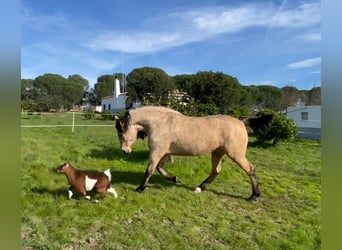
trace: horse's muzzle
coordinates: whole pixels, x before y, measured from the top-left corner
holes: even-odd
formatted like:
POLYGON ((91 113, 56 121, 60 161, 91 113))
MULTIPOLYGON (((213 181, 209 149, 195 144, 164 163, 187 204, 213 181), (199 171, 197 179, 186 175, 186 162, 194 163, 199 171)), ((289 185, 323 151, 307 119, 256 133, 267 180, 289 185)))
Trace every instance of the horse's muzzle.
POLYGON ((122 150, 122 152, 126 155, 131 153, 131 150, 127 149, 126 150, 122 150))

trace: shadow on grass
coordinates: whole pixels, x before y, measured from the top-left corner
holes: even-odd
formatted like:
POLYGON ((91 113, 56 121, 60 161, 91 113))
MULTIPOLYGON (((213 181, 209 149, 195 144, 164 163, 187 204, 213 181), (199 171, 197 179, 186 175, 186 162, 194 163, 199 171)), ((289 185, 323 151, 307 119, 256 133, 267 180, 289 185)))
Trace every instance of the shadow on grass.
MULTIPOLYGON (((135 192, 135 188, 140 184, 144 177, 145 167, 144 170, 140 172, 119 171, 111 170, 112 176, 112 183, 115 188, 115 184, 123 183, 124 184, 130 184, 136 186, 131 190, 135 192)), ((159 188, 165 188, 170 187, 176 185, 177 187, 189 190, 189 192, 194 192, 196 186, 190 186, 185 183, 180 179, 180 183, 175 183, 171 181, 168 181, 156 171, 152 176, 149 182, 145 191, 143 192, 148 192, 148 189, 159 188)), ((246 197, 239 195, 232 194, 228 192, 224 192, 215 190, 213 185, 211 189, 209 184, 208 188, 202 192, 210 192, 215 194, 215 195, 227 197, 234 199, 245 200, 247 201, 249 197, 246 197)), ((212 184, 215 185, 214 181, 212 184)))
MULTIPOLYGON (((142 181, 144 177, 145 173, 145 168, 142 172, 138 172, 120 171, 111 170, 112 175, 112 179, 111 182, 114 188, 116 184, 127 184, 136 186, 132 190, 134 191, 136 187, 138 187, 142 181)), ((152 176, 148 184, 152 188, 162 188, 171 186, 176 185, 174 182, 168 181, 162 176, 156 172, 152 175, 152 176)))
POLYGON ((276 146, 272 143, 270 142, 266 142, 252 141, 254 142, 249 142, 248 145, 248 147, 261 148, 265 149, 276 146))
POLYGON ((68 186, 67 186, 64 188, 51 189, 44 187, 39 187, 31 188, 31 192, 33 193, 40 194, 50 194, 51 196, 60 197, 67 197, 68 195, 68 186))
MULTIPOLYGON (((31 191, 36 194, 48 194, 56 198, 63 198, 68 199, 68 188, 69 186, 64 187, 66 188, 49 189, 45 187, 37 188, 32 188, 31 191)), ((71 200, 85 200, 85 198, 80 194, 76 192, 73 192, 73 196, 72 196, 71 200)), ((87 195, 89 195, 93 198, 95 197, 97 198, 101 197, 94 191, 89 191, 88 190, 87 195), (98 197, 95 196, 97 195, 98 197)))
POLYGON ((241 195, 229 194, 230 193, 220 192, 215 190, 211 190, 209 191, 217 195, 222 196, 229 197, 235 199, 240 199, 244 200, 249 201, 248 198, 250 197, 245 197, 241 195))
POLYGON ((121 160, 137 162, 141 162, 146 161, 149 157, 149 150, 135 151, 127 155, 124 154, 121 150, 121 149, 115 147, 104 145, 102 145, 102 149, 91 149, 87 156, 94 158, 98 158, 102 159, 111 160, 117 159, 121 160))
MULTIPOLYGON (((135 188, 140 184, 144 176, 144 172, 136 172, 116 171, 112 171, 112 183, 114 188, 116 184, 121 183, 134 185, 135 187, 131 190, 135 192, 135 188)), ((188 190, 193 193, 196 187, 187 185, 181 181, 180 179, 181 183, 175 183, 171 181, 167 181, 164 177, 157 173, 154 173, 151 178, 148 184, 146 190, 142 194, 145 192, 149 192, 149 189, 164 189, 168 187, 175 186, 175 184, 178 188, 182 188, 188 190)), ((212 189, 208 189, 202 192, 210 192, 220 196, 228 197, 236 199, 248 200, 248 197, 244 197, 240 195, 236 195, 224 192, 217 191, 212 189)))
MULTIPOLYGON (((237 195, 224 192, 215 190, 209 188, 201 192, 204 192, 202 193, 209 192, 214 193, 215 195, 227 197, 231 198, 236 199, 248 200, 248 197, 244 197, 240 195, 237 195)), ((184 185, 185 184, 180 184, 181 187, 190 191, 194 192, 195 188, 195 187, 184 185)))

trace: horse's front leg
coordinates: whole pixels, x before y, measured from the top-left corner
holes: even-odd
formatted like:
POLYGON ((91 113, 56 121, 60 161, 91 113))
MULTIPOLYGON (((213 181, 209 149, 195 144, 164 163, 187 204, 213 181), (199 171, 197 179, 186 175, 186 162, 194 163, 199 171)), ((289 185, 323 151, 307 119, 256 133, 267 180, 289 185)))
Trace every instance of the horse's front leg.
POLYGON ((157 169, 160 174, 167 180, 176 183, 180 183, 180 181, 178 177, 177 176, 173 176, 168 173, 164 168, 165 163, 172 160, 170 155, 165 155, 159 162, 157 166, 157 169))
POLYGON ((205 187, 212 182, 221 171, 221 160, 224 154, 225 153, 221 150, 217 150, 217 151, 212 152, 212 160, 211 158, 212 164, 212 168, 211 173, 197 188, 196 186, 195 192, 198 193, 207 188, 205 187))
POLYGON ((162 157, 158 154, 152 152, 151 151, 150 156, 149 164, 145 172, 144 178, 140 185, 136 188, 136 191, 140 193, 143 192, 146 187, 149 180, 153 174, 156 168, 162 157))

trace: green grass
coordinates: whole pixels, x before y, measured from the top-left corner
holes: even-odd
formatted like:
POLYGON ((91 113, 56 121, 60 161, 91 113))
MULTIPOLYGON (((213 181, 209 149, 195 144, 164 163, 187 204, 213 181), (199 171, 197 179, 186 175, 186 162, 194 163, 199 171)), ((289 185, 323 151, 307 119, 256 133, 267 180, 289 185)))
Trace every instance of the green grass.
MULTIPOLYGON (((114 127, 77 127, 72 134, 70 128, 21 128, 22 146, 21 190, 22 222, 21 236, 23 249, 271 249, 320 249, 321 245, 320 235, 321 229, 320 217, 321 213, 321 145, 317 142, 302 139, 292 143, 280 143, 274 147, 259 147, 254 145, 254 137, 250 138, 248 158, 255 167, 262 195, 256 203, 246 201, 251 193, 251 189, 248 177, 228 157, 224 159, 221 173, 205 192, 198 194, 193 193, 194 188, 206 178, 210 171, 210 156, 174 157, 174 162, 166 164, 168 171, 178 176, 183 183, 177 185, 167 182, 157 172, 153 175, 147 189, 140 194, 134 191, 142 179, 148 162, 147 141, 138 140, 131 155, 125 155, 121 152, 114 127), (65 176, 56 174, 55 170, 60 163, 69 159, 77 168, 103 171, 110 167, 113 175, 113 185, 120 196, 116 199, 109 195, 98 203, 92 203, 78 196, 67 200, 67 190, 68 186, 65 176)), ((50 124, 65 123, 71 120, 71 114, 56 118, 51 115, 46 118, 23 117, 22 124, 50 124)), ((87 121, 78 116, 78 124, 111 124, 115 121, 87 121)))

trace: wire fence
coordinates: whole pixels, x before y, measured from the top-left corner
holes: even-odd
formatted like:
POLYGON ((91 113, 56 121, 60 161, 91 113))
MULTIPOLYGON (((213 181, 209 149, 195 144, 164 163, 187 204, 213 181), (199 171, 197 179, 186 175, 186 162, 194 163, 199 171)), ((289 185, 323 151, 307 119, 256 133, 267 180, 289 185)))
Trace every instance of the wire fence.
POLYGON ((21 115, 22 121, 21 128, 47 128, 70 127, 72 132, 74 132, 76 127, 113 127, 115 126, 114 122, 102 119, 98 116, 94 119, 80 119, 79 117, 84 115, 84 113, 76 112, 51 113, 28 113, 22 112, 21 115), (29 122, 37 124, 22 124, 25 123, 31 123, 29 122), (100 124, 102 123, 112 123, 110 124, 100 124))

